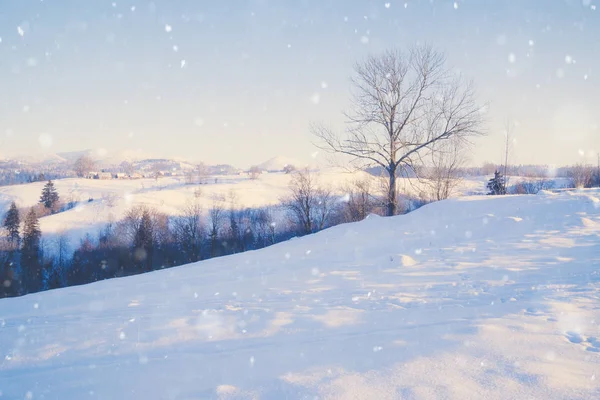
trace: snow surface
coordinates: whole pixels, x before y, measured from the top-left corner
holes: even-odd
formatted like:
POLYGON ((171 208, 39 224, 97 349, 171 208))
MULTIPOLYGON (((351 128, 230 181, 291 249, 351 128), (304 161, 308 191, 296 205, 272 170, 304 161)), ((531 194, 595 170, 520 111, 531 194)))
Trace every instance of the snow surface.
POLYGON ((306 163, 301 163, 294 159, 281 156, 277 156, 270 159, 258 165, 258 168, 265 171, 283 171, 286 166, 292 166, 299 169, 307 167, 312 168, 316 167, 313 165, 306 165, 306 163))
POLYGON ((4 398, 99 399, 494 399, 600 399, 600 374, 600 191, 589 190, 529 196, 469 197, 433 203, 407 215, 390 218, 371 216, 363 222, 341 225, 313 235, 259 250, 137 276, 111 280, 0 301, 0 390, 4 398))
MULTIPOLYGON (((225 200, 225 207, 229 207, 228 199, 231 193, 235 194, 238 208, 257 207, 279 204, 281 198, 289 194, 290 175, 282 173, 269 173, 261 175, 259 179, 253 181, 246 176, 233 175, 208 177, 207 184, 197 185, 185 185, 183 177, 175 178, 128 180, 93 180, 81 178, 61 179, 54 182, 63 202, 71 200, 79 202, 76 208, 67 211, 41 218, 40 225, 44 240, 44 251, 52 255, 55 251, 58 236, 65 235, 68 239, 67 246, 73 251, 79 244, 88 233, 94 240, 102 228, 109 222, 119 221, 130 208, 137 205, 147 205, 171 216, 180 215, 184 207, 192 202, 199 202, 206 211, 213 203, 215 196, 225 200)), ((21 208, 37 205, 45 181, 26 184, 0 187, 0 217, 8 208, 12 200, 21 208)), ((329 168, 318 172, 318 182, 342 196, 344 185, 358 179, 371 179, 375 190, 381 186, 378 178, 363 172, 348 173, 344 170, 329 168)), ((481 194, 486 192, 485 187, 488 177, 473 177, 462 180, 454 195, 481 194)), ((415 179, 399 178, 398 183, 400 192, 417 196, 424 190, 423 183, 415 179)), ((516 177, 511 179, 511 184, 524 179, 516 177)))
MULTIPOLYGON (((79 203, 74 209, 40 218, 40 225, 45 243, 44 250, 52 253, 59 235, 67 235, 71 247, 76 248, 87 233, 95 238, 100 230, 109 222, 119 221, 130 208, 137 205, 146 205, 172 216, 181 214, 183 207, 193 202, 198 202, 207 210, 213 203, 215 196, 223 200, 223 206, 228 208, 230 195, 234 193, 238 207, 256 207, 279 204, 281 198, 287 195, 289 191, 290 174, 277 173, 264 175, 255 181, 243 176, 217 176, 208 178, 208 184, 196 185, 186 185, 183 178, 172 178, 129 180, 94 180, 79 178, 55 180, 55 186, 63 201, 75 200, 79 203)), ((20 208, 31 207, 38 203, 45 181, 27 184, 0 187, 0 216, 8 209, 11 201, 15 201, 20 208)), ((347 174, 334 169, 321 172, 319 179, 322 185, 334 188, 348 181, 361 177, 368 177, 366 173, 347 174)))

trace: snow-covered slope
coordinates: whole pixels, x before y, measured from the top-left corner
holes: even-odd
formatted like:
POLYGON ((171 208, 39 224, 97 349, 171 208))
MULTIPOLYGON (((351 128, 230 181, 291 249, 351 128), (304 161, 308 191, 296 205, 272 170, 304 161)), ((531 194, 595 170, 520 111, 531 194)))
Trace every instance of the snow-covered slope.
MULTIPOLYGON (((207 211, 216 196, 223 199, 223 206, 227 208, 230 194, 235 194, 238 207, 259 207, 267 205, 278 204, 281 198, 287 194, 290 174, 266 174, 255 181, 243 176, 214 176, 209 179, 208 184, 198 185, 186 185, 183 178, 163 178, 157 181, 153 179, 127 180, 109 180, 65 179, 55 181, 55 185, 63 201, 79 201, 78 206, 73 209, 40 219, 40 226, 46 243, 45 250, 52 253, 57 235, 68 234, 69 246, 72 251, 79 245, 81 239, 87 234, 95 238, 100 230, 107 222, 120 220, 128 209, 136 205, 146 205, 172 216, 179 215, 186 204, 199 201, 207 211)), ((39 202, 39 197, 45 182, 37 182, 29 184, 0 187, 0 217, 7 210, 11 201, 15 201, 19 207, 31 207, 39 202)), ((322 171, 319 180, 324 185, 334 188, 346 181, 367 174, 350 175, 334 170, 322 171)))
MULTIPOLYGON (((169 215, 179 215, 183 207, 191 202, 200 201, 206 210, 211 206, 215 195, 225 199, 231 194, 235 194, 239 207, 257 207, 279 203, 280 199, 289 192, 290 175, 279 173, 263 174, 260 179, 252 180, 246 176, 232 175, 213 176, 204 185, 185 185, 182 178, 172 178, 129 180, 110 180, 64 179, 55 181, 56 187, 63 201, 76 201, 80 202, 75 209, 42 218, 40 224, 46 244, 45 251, 52 252, 58 235, 67 234, 69 239, 69 249, 74 250, 79 244, 81 239, 89 233, 94 239, 100 230, 107 222, 120 220, 128 209, 136 205, 145 204, 169 215)), ((0 218, 8 208, 11 201, 15 201, 20 208, 31 207, 39 202, 39 197, 45 182, 37 182, 29 184, 0 187, 0 218)), ((372 179, 374 189, 379 187, 378 179, 364 172, 349 173, 335 169, 323 169, 318 176, 321 184, 332 189, 342 195, 345 184, 357 179, 372 179)), ((457 194, 483 193, 487 177, 476 177, 471 179, 465 179, 457 189, 457 194)), ((417 195, 424 190, 423 183, 415 179, 398 179, 400 193, 417 195)))
POLYGON ((360 223, 341 225, 310 236, 260 250, 142 275, 0 301, 0 389, 4 398, 97 399, 403 399, 591 399, 600 398, 600 310, 600 194, 597 190, 533 196, 463 198, 431 204, 407 215, 393 218, 372 217, 360 223))

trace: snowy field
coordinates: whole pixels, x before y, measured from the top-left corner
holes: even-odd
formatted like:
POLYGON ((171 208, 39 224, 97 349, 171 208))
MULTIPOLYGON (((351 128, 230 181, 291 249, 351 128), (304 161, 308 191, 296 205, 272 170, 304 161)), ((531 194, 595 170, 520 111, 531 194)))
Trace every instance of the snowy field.
MULTIPOLYGON (((79 204, 74 209, 41 218, 40 225, 45 242, 45 250, 52 252, 59 235, 66 234, 69 239, 69 245, 73 250, 88 233, 94 238, 107 222, 116 222, 122 219, 127 210, 136 205, 146 205, 172 216, 181 214, 183 208, 192 202, 199 201, 206 211, 212 205, 215 195, 225 199, 224 207, 229 208, 229 195, 234 192, 238 207, 257 207, 276 204, 289 192, 290 175, 282 173, 263 174, 258 180, 252 180, 245 176, 215 176, 208 178, 206 185, 185 185, 182 178, 171 178, 131 180, 110 180, 66 179, 54 181, 62 201, 76 200, 79 204)), ((45 181, 28 184, 0 187, 0 215, 4 215, 11 201, 16 201, 19 208, 30 207, 38 203, 45 181)), ((318 179, 321 185, 343 196, 342 186, 357 179, 372 179, 375 191, 379 188, 380 183, 378 179, 363 172, 350 173, 334 169, 326 169, 320 173, 318 179)), ((476 191, 484 192, 486 177, 463 180, 455 193, 459 195, 476 191)), ((418 194, 423 185, 416 180, 401 179, 398 184, 402 193, 418 194)))
POLYGON ((374 217, 259 250, 137 276, 111 280, 0 301, 0 391, 5 399, 502 399, 600 399, 600 191, 587 191, 527 196, 465 197, 431 204, 412 213, 392 218, 374 217))

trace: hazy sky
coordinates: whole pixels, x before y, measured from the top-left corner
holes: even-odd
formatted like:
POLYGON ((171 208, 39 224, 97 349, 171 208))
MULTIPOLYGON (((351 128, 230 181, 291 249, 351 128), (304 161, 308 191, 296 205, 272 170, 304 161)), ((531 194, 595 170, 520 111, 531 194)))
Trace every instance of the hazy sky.
POLYGON ((461 0, 301 1, 233 1, 168 0, 151 2, 134 0, 0 0, 0 156, 103 148, 110 154, 122 149, 151 155, 247 165, 279 154, 307 162, 315 153, 308 127, 313 120, 343 126, 342 110, 347 106, 352 64, 367 55, 392 47, 407 48, 417 42, 427 42, 445 52, 450 65, 475 81, 480 101, 489 103, 487 138, 477 141, 472 162, 500 161, 504 120, 509 117, 516 123, 513 162, 560 164, 582 161, 594 162, 600 147, 600 6, 599 0, 461 0))

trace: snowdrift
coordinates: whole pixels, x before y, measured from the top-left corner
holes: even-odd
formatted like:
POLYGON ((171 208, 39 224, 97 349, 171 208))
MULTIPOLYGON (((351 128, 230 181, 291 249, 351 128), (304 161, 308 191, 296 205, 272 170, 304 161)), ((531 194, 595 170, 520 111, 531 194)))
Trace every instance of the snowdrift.
POLYGON ((600 358, 600 276, 600 193, 596 190, 548 195, 463 198, 431 204, 408 215, 392 218, 370 218, 260 250, 142 275, 0 301, 0 391, 5 398, 101 399, 302 399, 492 399, 525 398, 548 399, 599 398, 600 358))

